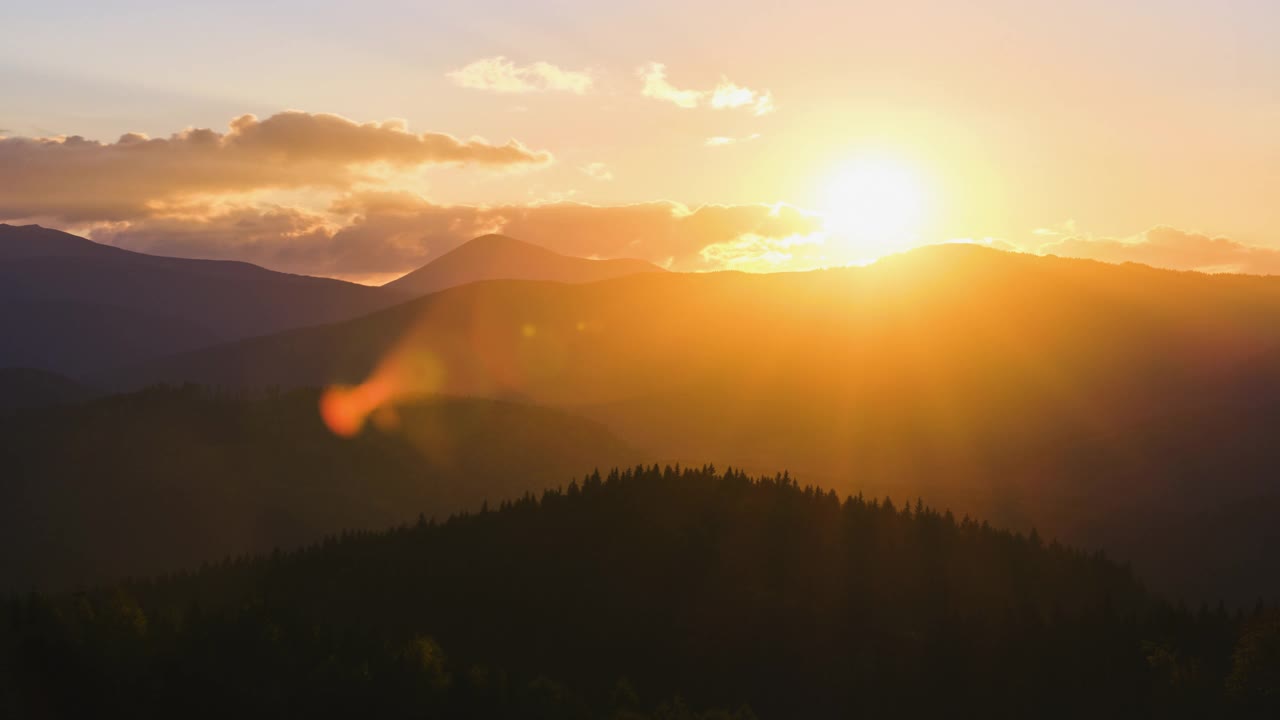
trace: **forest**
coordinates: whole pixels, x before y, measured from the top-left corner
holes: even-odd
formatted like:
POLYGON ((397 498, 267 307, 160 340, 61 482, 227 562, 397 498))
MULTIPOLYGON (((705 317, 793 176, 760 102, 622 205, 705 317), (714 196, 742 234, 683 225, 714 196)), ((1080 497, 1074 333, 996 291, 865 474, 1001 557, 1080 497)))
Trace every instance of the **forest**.
POLYGON ((742 471, 653 466, 581 476, 564 486, 495 503, 439 521, 427 518, 382 531, 350 531, 295 550, 229 557, 194 569, 62 593, 13 595, 4 611, 0 708, 11 717, 178 716, 681 718, 894 717, 1274 717, 1280 710, 1280 609, 1263 603, 1247 610, 1173 604, 1147 590, 1129 567, 1032 532, 1014 533, 907 498, 842 497, 783 475, 755 479, 742 471))

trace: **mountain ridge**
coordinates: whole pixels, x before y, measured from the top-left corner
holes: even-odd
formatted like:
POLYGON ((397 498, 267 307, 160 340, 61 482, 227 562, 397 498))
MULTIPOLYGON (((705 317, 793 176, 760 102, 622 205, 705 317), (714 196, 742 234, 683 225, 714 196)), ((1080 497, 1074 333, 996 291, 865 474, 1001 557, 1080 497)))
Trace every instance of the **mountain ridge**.
POLYGON ((341 322, 457 285, 499 278, 533 279, 560 282, 589 282, 639 272, 661 272, 661 268, 636 260, 594 260, 567 256, 507 236, 487 235, 471 240, 396 281, 378 288, 330 278, 284 273, 242 261, 168 257, 127 250, 43 226, 0 224, 0 335, 9 341, 0 345, 0 366, 34 366, 70 376, 87 376, 175 354, 299 328, 341 322), (129 342, 112 343, 112 337, 132 338, 129 342), (165 328, 164 332, 140 332, 153 327, 165 328))
POLYGON ((116 248, 64 232, 35 225, 0 225, 0 337, 0 366, 32 366, 71 376, 80 376, 173 353, 307 325, 359 316, 405 299, 396 292, 331 279, 281 273, 245 262, 163 257, 116 248))

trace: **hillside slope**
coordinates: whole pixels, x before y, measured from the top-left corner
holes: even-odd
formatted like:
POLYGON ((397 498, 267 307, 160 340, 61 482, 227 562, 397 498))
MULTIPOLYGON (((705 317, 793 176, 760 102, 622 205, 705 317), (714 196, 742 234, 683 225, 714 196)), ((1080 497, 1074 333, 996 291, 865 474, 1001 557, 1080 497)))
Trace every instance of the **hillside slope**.
POLYGON ((553 410, 479 399, 440 399, 404 406, 380 419, 385 431, 372 431, 351 442, 334 437, 320 424, 315 391, 240 397, 187 387, 151 389, 134 395, 103 398, 86 405, 29 412, 0 422, 0 542, 0 590, 67 587, 79 583, 173 570, 232 555, 296 546, 342 530, 379 528, 416 519, 420 513, 439 516, 560 483, 583 468, 631 462, 635 454, 598 425, 553 410))
POLYGON ((21 367, 0 368, 0 418, 19 412, 53 406, 81 403, 97 395, 96 391, 69 378, 38 369, 21 367))
POLYGON ((397 292, 329 279, 290 275, 239 262, 156 257, 95 243, 80 237, 37 226, 0 226, 0 366, 30 365, 70 375, 80 375, 231 340, 356 317, 405 299, 397 292))

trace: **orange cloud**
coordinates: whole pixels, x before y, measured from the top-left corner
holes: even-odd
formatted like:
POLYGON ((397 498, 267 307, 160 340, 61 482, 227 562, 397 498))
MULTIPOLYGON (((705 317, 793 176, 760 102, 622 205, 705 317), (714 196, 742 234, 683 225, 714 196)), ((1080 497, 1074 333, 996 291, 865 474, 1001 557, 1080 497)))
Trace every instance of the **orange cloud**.
POLYGON ((1166 226, 1157 226, 1134 238, 1124 239, 1070 236, 1038 247, 1038 253, 1092 259, 1114 263, 1133 262, 1171 269, 1254 274, 1280 274, 1280 249, 1247 245, 1225 237, 1215 237, 1202 233, 1185 231, 1166 226))
POLYGON ((502 232, 573 255, 608 257, 637 257, 679 270, 719 269, 719 265, 709 263, 700 253, 706 246, 732 241, 749 234, 772 238, 811 233, 821 229, 821 219, 789 206, 747 205, 706 205, 691 209, 676 202, 656 201, 623 206, 598 206, 575 203, 498 208, 502 232))
POLYGON ((754 272, 769 272, 781 270, 805 270, 825 267, 830 264, 824 253, 825 237, 809 235, 797 235, 786 237, 772 237, 749 233, 732 240, 709 245, 699 250, 699 255, 709 266, 754 272))
POLYGON ((492 206, 438 205, 406 192, 364 192, 345 195, 324 214, 287 207, 210 209, 208 214, 145 218, 97 228, 89 234, 97 241, 155 254, 243 260, 286 271, 360 279, 406 272, 478 235, 497 231, 571 255, 598 257, 634 257, 682 270, 720 269, 734 263, 721 262, 727 255, 719 250, 703 253, 710 246, 725 246, 747 236, 759 243, 815 232, 821 228, 821 219, 788 206, 746 205, 708 205, 690 209, 678 203, 663 201, 617 206, 599 206, 576 203, 492 206))
POLYGON ((367 168, 378 163, 402 169, 431 164, 472 164, 488 166, 515 166, 550 162, 550 153, 530 150, 514 140, 498 146, 479 139, 461 140, 444 133, 411 133, 403 121, 360 123, 335 115, 289 111, 261 120, 250 114, 235 118, 225 134, 208 129, 189 129, 161 139, 130 133, 109 144, 74 136, 51 138, 0 138, 0 219, 53 217, 65 222, 133 219, 163 212, 166 207, 196 196, 288 188, 323 187, 344 190, 367 178, 367 168))
MULTIPOLYGON (((341 264, 345 259, 342 249, 333 246, 333 235, 338 229, 327 216, 297 208, 277 206, 231 206, 196 214, 143 218, 128 222, 108 224, 91 229, 88 235, 96 241, 150 254, 193 258, 246 261, 275 269, 310 274, 333 275, 342 274, 341 264)), ((355 268, 351 274, 359 274, 362 270, 355 268)))

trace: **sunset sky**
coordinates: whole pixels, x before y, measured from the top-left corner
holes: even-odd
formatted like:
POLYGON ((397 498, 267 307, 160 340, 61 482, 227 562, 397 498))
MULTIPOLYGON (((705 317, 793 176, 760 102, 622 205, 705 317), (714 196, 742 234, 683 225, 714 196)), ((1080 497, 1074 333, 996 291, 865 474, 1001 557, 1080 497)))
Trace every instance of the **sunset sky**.
POLYGON ((0 70, 0 222, 39 222, 147 253, 248 260, 274 269, 379 282, 410 270, 477 234, 499 231, 575 255, 640 257, 679 270, 804 268, 859 262, 921 243, 968 239, 1006 248, 1193 269, 1280 273, 1280 6, 1273 0, 1145 0, 1132 2, 1011 0, 812 3, 568 2, 229 2, 198 8, 171 2, 49 2, 5 9, 0 70))

